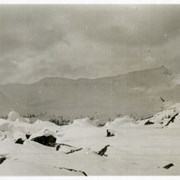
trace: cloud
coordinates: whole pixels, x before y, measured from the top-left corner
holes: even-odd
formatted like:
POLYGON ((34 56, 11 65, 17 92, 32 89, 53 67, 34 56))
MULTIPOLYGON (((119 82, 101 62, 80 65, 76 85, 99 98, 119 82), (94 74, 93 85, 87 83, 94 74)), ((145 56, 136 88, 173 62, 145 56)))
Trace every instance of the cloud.
POLYGON ((37 6, 17 6, 11 7, 13 6, 0 6, 1 12, 0 20, 1 24, 0 37, 1 42, 0 45, 0 53, 2 54, 9 53, 20 48, 24 51, 24 50, 31 51, 40 51, 45 50, 60 41, 64 41, 65 32, 58 22, 54 22, 54 14, 51 8, 49 12, 46 6, 41 9, 37 6))
POLYGON ((0 5, 0 27, 0 83, 17 82, 33 82, 47 76, 56 76, 72 78, 77 78, 81 77, 92 78, 115 75, 131 71, 164 65, 176 72, 179 72, 178 60, 180 56, 179 50, 180 38, 180 23, 179 19, 180 15, 180 6, 176 5, 95 5, 68 5, 0 5))
POLYGON ((179 33, 180 24, 179 19, 180 14, 179 7, 174 5, 162 6, 164 5, 154 5, 120 6, 102 6, 95 8, 87 9, 86 13, 79 9, 79 12, 74 16, 77 17, 82 16, 81 21, 74 21, 75 23, 79 23, 80 30, 85 34, 91 39, 95 38, 95 41, 101 41, 105 43, 114 44, 120 44, 126 46, 151 46, 160 45, 166 42, 170 39, 176 37, 179 33), (169 36, 164 37, 165 34, 169 36))

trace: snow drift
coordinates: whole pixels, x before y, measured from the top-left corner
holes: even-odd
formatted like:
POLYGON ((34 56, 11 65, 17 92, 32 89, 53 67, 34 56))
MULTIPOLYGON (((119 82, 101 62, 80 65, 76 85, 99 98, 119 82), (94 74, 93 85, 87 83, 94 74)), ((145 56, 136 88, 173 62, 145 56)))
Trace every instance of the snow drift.
POLYGON ((85 117, 87 118, 78 119, 74 120, 72 124, 74 126, 92 126, 93 124, 89 117, 85 117))
POLYGON ((105 125, 106 128, 118 128, 125 127, 129 127, 137 125, 136 121, 131 117, 127 116, 124 116, 124 117, 113 119, 115 120, 111 122, 107 122, 105 125))
POLYGON ((132 118, 128 116, 117 118, 111 122, 107 122, 105 126, 99 127, 95 126, 93 121, 88 118, 79 119, 75 120, 71 125, 59 126, 50 122, 38 120, 34 123, 19 121, 22 117, 17 113, 11 113, 8 119, 0 119, 0 157, 3 158, 0 167, 0 175, 75 175, 149 175, 179 175, 180 161, 180 146, 178 142, 180 141, 180 115, 176 115, 180 109, 180 104, 166 108, 152 117, 141 121, 136 121, 132 118), (143 124, 149 120, 155 124, 147 126, 143 124), (107 130, 115 135, 106 137, 107 130), (170 164, 174 164, 170 169, 163 168, 170 164), (174 117, 174 121, 167 126, 165 125, 174 117))
POLYGON ((10 121, 23 122, 29 123, 29 119, 27 118, 25 118, 21 117, 19 113, 15 111, 11 111, 8 115, 8 120, 10 121))

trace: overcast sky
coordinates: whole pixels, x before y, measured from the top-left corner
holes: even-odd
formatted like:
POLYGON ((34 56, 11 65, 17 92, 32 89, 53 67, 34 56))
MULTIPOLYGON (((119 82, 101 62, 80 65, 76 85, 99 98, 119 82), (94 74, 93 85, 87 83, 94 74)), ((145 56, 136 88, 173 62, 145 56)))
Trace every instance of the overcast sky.
POLYGON ((57 5, 0 5, 0 83, 15 83, 34 82, 44 77, 50 76, 54 76, 72 78, 78 78, 82 77, 89 78, 94 78, 115 75, 137 70, 157 67, 163 65, 175 72, 179 74, 180 66, 180 5, 144 5, 138 6, 131 5, 127 6, 123 5, 98 5, 89 5, 83 6, 77 5, 73 6, 57 5))

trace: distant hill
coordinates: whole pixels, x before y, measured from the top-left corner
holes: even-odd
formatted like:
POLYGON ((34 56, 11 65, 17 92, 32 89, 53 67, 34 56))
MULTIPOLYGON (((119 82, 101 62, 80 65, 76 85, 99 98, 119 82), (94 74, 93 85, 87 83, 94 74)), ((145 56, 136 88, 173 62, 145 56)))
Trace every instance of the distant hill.
POLYGON ((180 100, 179 89, 180 91, 180 86, 174 82, 175 77, 168 69, 163 66, 157 68, 133 72, 112 77, 107 77, 95 79, 77 79, 77 80, 55 77, 45 78, 35 83, 26 85, 24 84, 14 84, 0 85, 0 114, 6 114, 12 110, 18 111, 22 114, 33 113, 37 114, 42 113, 61 115, 71 119, 82 116, 95 116, 104 119, 115 118, 118 114, 127 115, 131 115, 141 117, 145 117, 150 116, 161 109, 169 103, 173 103, 180 100))

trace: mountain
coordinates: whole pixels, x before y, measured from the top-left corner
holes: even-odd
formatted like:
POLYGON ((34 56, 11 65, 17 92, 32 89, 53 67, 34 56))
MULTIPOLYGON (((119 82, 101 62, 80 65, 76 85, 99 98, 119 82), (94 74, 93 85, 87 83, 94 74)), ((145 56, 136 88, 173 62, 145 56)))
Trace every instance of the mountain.
MULTIPOLYGON (((0 109, 1 114, 7 113, 12 110, 18 111, 22 114, 32 113, 36 114, 43 113, 61 115, 70 119, 82 116, 91 116, 98 117, 102 119, 107 119, 116 117, 118 114, 127 115, 131 115, 142 118, 150 116, 156 112, 160 111, 163 107, 169 103, 173 103, 180 98, 179 92, 180 88, 180 85, 175 83, 175 77, 166 67, 162 66, 157 68, 138 71, 111 77, 107 77, 95 79, 87 79, 83 78, 75 80, 74 79, 70 79, 54 77, 45 78, 33 84, 14 84, 0 85, 0 90, 11 102, 8 101, 6 108, 0 109)), ((0 106, 4 107, 4 101, 0 101, 0 106)))

